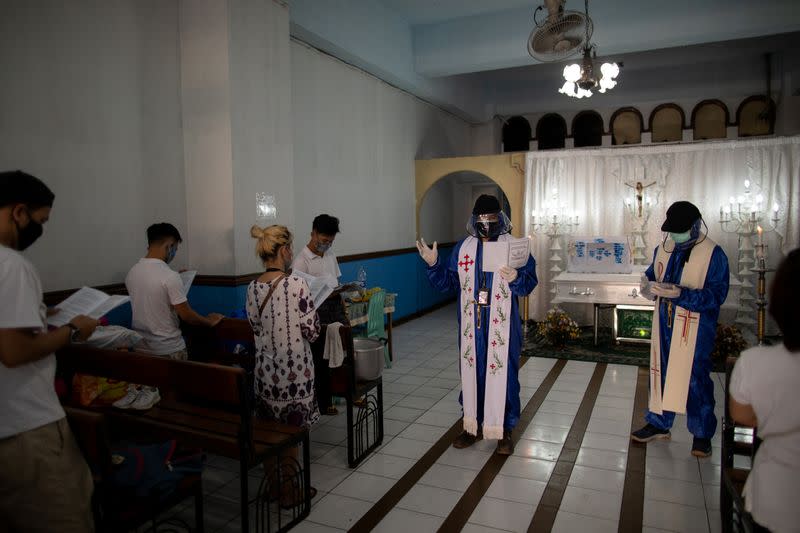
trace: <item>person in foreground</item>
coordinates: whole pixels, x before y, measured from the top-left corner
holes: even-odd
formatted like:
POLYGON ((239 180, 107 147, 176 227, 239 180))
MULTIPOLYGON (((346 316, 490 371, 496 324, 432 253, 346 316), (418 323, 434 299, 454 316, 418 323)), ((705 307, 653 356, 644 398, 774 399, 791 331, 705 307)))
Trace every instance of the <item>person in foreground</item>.
POLYGON ((517 270, 505 265, 496 274, 483 271, 484 243, 508 240, 511 226, 496 197, 483 195, 477 199, 467 228, 470 235, 458 243, 447 260, 439 260, 436 241, 431 248, 422 240, 417 242, 418 251, 428 266, 427 274, 432 286, 443 292, 459 290, 458 314, 459 326, 460 367, 462 386, 461 400, 464 430, 452 445, 457 448, 467 448, 482 438, 499 440, 496 451, 499 455, 512 455, 514 448, 512 431, 519 421, 520 411, 520 388, 518 375, 522 336, 517 297, 529 295, 538 283, 534 258, 530 255, 525 265, 517 270))
POLYGON ((798 519, 797 499, 800 492, 800 411, 797 407, 796 391, 800 378, 800 307, 797 301, 800 290, 800 248, 788 254, 776 272, 770 292, 769 313, 782 331, 783 343, 779 345, 754 347, 742 352, 732 372, 729 389, 730 400, 729 407, 732 418, 740 424, 757 428, 757 436, 763 440, 758 449, 743 492, 746 509, 759 526, 757 531, 771 531, 779 533, 800 531, 798 519))
POLYGON ((729 285, 729 271, 728 260, 722 249, 707 236, 700 210, 688 201, 677 201, 668 208, 666 219, 661 228, 667 235, 655 251, 654 260, 642 277, 641 294, 656 301, 652 324, 649 402, 645 426, 631 434, 632 441, 643 442, 670 438, 670 432, 676 413, 686 413, 688 429, 693 434, 692 456, 709 457, 712 451, 711 440, 717 427, 713 382, 710 375, 712 367, 710 355, 713 349, 720 308, 727 296, 729 285))
MULTIPOLYGON (((320 417, 314 390, 315 369, 310 344, 319 336, 320 326, 316 310, 306 281, 289 273, 292 257, 292 235, 285 226, 275 225, 265 228, 252 226, 250 235, 257 240, 256 251, 265 268, 265 272, 248 286, 246 307, 249 322, 254 332, 256 351, 255 380, 256 412, 262 418, 309 429, 320 417)), ((299 452, 296 447, 281 458, 281 467, 284 471, 284 487, 271 487, 273 495, 280 493, 280 504, 288 509, 303 502, 303 494, 297 494, 292 479, 296 472, 294 466, 299 452)), ((268 475, 272 475, 276 466, 273 460, 265 463, 268 475)), ((312 499, 316 490, 312 488, 312 499)))
POLYGON ((37 178, 20 171, 0 172, 0 323, 0 530, 71 533, 86 533, 94 530, 91 506, 93 483, 91 473, 76 443, 56 394, 54 386, 56 363, 54 352, 75 341, 86 341, 96 328, 97 321, 85 316, 76 316, 66 325, 48 332, 41 282, 35 267, 19 253, 33 244, 43 233, 43 227, 50 217, 54 196, 50 189, 37 178))

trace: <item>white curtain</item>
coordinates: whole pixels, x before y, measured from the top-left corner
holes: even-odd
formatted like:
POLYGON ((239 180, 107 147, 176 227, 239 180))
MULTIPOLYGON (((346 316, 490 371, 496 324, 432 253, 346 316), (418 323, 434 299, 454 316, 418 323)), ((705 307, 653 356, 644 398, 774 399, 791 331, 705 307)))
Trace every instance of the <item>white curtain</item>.
POLYGON ((720 230, 719 207, 743 192, 745 179, 751 180, 751 188, 759 188, 768 207, 777 202, 781 207, 776 230, 765 234, 765 243, 769 244, 769 262, 774 267, 786 253, 800 245, 800 136, 790 137, 631 147, 582 149, 553 152, 530 152, 526 161, 526 234, 533 235, 533 248, 540 284, 530 302, 531 317, 538 320, 549 309, 551 282, 549 240, 545 235, 532 233, 531 211, 542 212, 545 200, 550 200, 554 186, 558 188, 559 200, 579 216, 578 235, 597 236, 628 235, 630 228, 626 226, 623 199, 632 196, 632 190, 626 183, 657 183, 650 191, 660 191, 647 234, 645 255, 649 257, 662 236, 660 229, 667 208, 673 201, 688 200, 698 206, 708 227, 710 237, 722 246, 730 261, 731 271, 735 276, 738 250, 738 237, 720 230))

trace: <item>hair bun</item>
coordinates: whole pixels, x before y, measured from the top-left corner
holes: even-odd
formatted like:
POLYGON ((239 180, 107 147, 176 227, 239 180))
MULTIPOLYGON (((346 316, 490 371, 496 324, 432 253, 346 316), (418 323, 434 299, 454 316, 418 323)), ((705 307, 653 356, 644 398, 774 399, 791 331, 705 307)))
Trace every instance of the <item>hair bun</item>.
POLYGON ((253 225, 251 228, 250 232, 252 237, 257 239, 261 239, 263 238, 265 234, 265 230, 257 225, 253 225))

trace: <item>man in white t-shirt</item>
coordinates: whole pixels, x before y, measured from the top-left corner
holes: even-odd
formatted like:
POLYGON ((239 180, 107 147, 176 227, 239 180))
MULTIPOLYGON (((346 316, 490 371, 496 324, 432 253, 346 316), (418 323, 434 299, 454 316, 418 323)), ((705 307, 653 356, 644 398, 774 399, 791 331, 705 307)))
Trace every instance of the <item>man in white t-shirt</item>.
POLYGON ((0 307, 0 529, 14 531, 88 532, 94 529, 91 508, 93 481, 88 467, 73 437, 54 388, 56 364, 54 352, 74 341, 85 341, 95 329, 98 321, 84 316, 77 316, 64 326, 48 332, 41 283, 35 267, 19 253, 31 245, 43 232, 43 225, 49 218, 54 196, 48 187, 38 179, 21 171, 0 172, 0 307))
POLYGON ((313 220, 311 237, 308 243, 295 258, 292 264, 292 270, 297 270, 316 277, 330 277, 338 280, 341 274, 335 254, 331 250, 332 245, 339 231, 339 222, 338 218, 325 214, 320 214, 313 220))
POLYGON ((144 340, 141 351, 185 361, 188 357, 185 341, 182 336, 179 319, 191 325, 213 327, 222 320, 223 314, 212 313, 204 317, 195 312, 188 303, 186 293, 181 276, 167 265, 173 260, 182 239, 176 227, 168 223, 156 223, 147 228, 148 254, 133 266, 126 277, 125 282, 131 300, 132 310, 132 328, 141 334, 144 340))
POLYGON ((752 468, 743 491, 746 508, 761 527, 777 533, 799 531, 797 503, 800 490, 800 411, 797 407, 797 388, 800 378, 800 308, 796 299, 800 293, 800 248, 789 253, 775 273, 769 299, 769 312, 783 334, 783 344, 772 346, 757 346, 744 351, 737 361, 732 373, 729 388, 731 417, 740 424, 757 428, 757 434, 762 440, 754 459, 752 468))

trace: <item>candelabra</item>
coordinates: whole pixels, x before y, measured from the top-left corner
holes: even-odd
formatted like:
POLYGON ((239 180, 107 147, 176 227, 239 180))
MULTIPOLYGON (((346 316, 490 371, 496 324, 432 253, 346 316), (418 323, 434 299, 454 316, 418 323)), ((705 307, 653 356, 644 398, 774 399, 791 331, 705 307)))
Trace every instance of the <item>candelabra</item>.
POLYGON ((648 194, 647 189, 654 186, 656 181, 644 186, 640 180, 634 184, 625 184, 633 189, 633 195, 623 198, 624 212, 630 228, 632 258, 636 265, 648 264, 649 260, 646 239, 647 230, 653 209, 657 202, 657 194, 648 194))
POLYGON ((731 196, 728 202, 720 206, 720 226, 724 232, 738 235, 738 246, 737 269, 742 283, 735 322, 751 330, 757 323, 760 331, 762 327, 760 314, 758 322, 753 319, 753 304, 759 305, 757 296, 753 294, 754 285, 751 279, 758 273, 760 280, 766 271, 766 247, 763 243, 763 233, 774 231, 780 219, 779 215, 780 207, 777 202, 772 205, 770 218, 766 219, 767 211, 763 196, 758 190, 751 187, 751 180, 744 179, 744 193, 737 196, 731 196), (759 246, 753 246, 752 237, 759 234, 759 246), (759 260, 759 266, 753 266, 759 260), (758 257, 759 252, 763 257, 758 257))
MULTIPOLYGON (((574 212, 568 211, 566 204, 558 202, 558 188, 553 188, 551 199, 544 202, 541 214, 535 210, 531 212, 531 233, 544 234, 549 238, 550 244, 549 250, 551 254, 549 258, 551 279, 563 271, 562 265, 564 260, 561 256, 563 249, 561 242, 563 237, 574 234, 579 225, 579 215, 574 212)), ((551 300, 556 294, 556 286, 552 283, 551 294, 551 300)))

